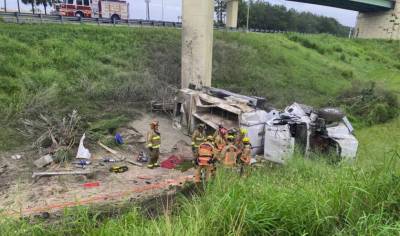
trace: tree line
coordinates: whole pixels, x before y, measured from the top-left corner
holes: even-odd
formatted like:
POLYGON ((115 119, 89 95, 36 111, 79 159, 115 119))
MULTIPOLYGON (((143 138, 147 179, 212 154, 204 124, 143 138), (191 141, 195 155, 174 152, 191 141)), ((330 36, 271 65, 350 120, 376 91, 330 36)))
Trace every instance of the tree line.
POLYGON ((44 8, 45 13, 47 16, 47 8, 52 5, 55 1, 53 0, 23 0, 21 1, 25 4, 30 4, 32 8, 32 13, 35 14, 35 5, 37 6, 42 5, 44 8))
MULTIPOLYGON (((45 13, 46 15, 47 13, 47 9, 50 5, 51 7, 54 2, 55 4, 55 0, 17 0, 18 12, 21 12, 20 3, 21 2, 28 5, 28 4, 31 5, 32 9, 32 13, 35 14, 35 5, 38 6, 42 5, 44 7, 45 13)), ((7 11, 7 0, 4 0, 4 10, 7 11)))
MULTIPOLYGON (((350 28, 342 25, 335 19, 330 17, 320 16, 306 12, 298 12, 293 9, 288 9, 284 6, 278 5, 273 5, 267 2, 260 0, 250 0, 248 1, 240 0, 239 5, 238 27, 242 28, 246 28, 248 6, 250 6, 249 23, 249 28, 254 29, 285 31, 308 33, 327 33, 342 36, 347 36, 349 32, 350 28)), ((215 8, 217 19, 217 24, 223 24, 222 19, 226 10, 226 4, 221 0, 215 0, 215 8)))

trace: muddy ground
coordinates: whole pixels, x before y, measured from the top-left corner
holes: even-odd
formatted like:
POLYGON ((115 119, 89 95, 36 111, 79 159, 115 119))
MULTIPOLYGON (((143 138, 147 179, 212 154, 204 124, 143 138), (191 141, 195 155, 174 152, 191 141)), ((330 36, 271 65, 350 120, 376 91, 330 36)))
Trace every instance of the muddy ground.
POLYGON ((192 169, 182 172, 178 170, 161 168, 153 169, 132 165, 125 161, 114 163, 106 163, 102 161, 104 157, 129 160, 135 161, 139 152, 145 150, 143 142, 151 120, 155 119, 159 120, 162 139, 161 154, 161 162, 172 155, 187 159, 191 159, 190 138, 172 127, 172 121, 162 116, 143 114, 141 118, 130 123, 125 127, 121 127, 120 131, 125 139, 125 145, 113 149, 118 151, 118 155, 113 155, 97 145, 87 145, 92 154, 91 163, 85 170, 90 170, 94 174, 87 176, 65 176, 43 177, 36 179, 31 178, 34 171, 73 171, 82 169, 71 163, 61 165, 55 164, 39 169, 32 162, 40 157, 36 152, 32 151, 5 153, 0 154, 0 213, 11 216, 27 216, 41 214, 45 212, 54 213, 59 212, 64 208, 82 205, 94 205, 115 204, 119 202, 134 201, 177 191, 173 186, 180 186, 191 180, 193 173, 192 169), (115 164, 129 166, 129 171, 122 173, 110 173, 109 168, 115 164), (96 186, 90 187, 84 185, 88 183, 95 183, 96 186), (17 154, 21 155, 20 159, 10 158, 17 154))

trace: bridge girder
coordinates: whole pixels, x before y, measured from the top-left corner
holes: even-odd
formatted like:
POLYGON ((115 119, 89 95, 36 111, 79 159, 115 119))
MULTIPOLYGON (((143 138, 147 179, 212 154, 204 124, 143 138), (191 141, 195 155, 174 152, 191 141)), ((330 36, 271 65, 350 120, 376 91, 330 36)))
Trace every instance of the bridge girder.
POLYGON ((393 9, 395 5, 395 1, 389 0, 286 0, 289 1, 300 2, 320 5, 333 7, 350 10, 361 12, 372 12, 387 11, 393 9))

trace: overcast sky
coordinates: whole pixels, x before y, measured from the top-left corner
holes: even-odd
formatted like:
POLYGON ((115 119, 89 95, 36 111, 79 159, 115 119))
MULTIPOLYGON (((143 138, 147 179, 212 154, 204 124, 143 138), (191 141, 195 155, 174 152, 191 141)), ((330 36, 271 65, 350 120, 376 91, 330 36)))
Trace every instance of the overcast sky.
MULTIPOLYGON (((271 3, 274 4, 284 5, 289 8, 293 8, 299 11, 306 11, 321 15, 332 17, 336 18, 339 22, 345 25, 350 26, 354 26, 356 20, 357 12, 333 8, 301 3, 291 2, 283 0, 266 0, 271 3)), ((151 19, 158 20, 162 20, 162 2, 164 2, 164 20, 177 21, 179 16, 181 15, 181 0, 151 0, 150 7, 150 15, 151 19)), ((145 0, 127 0, 130 4, 130 12, 131 18, 142 19, 146 18, 145 11, 145 0)), ((17 0, 6 0, 9 9, 17 9, 17 0)), ((0 7, 3 8, 4 6, 4 0, 0 0, 0 7)), ((24 5, 23 8, 25 9, 29 9, 29 6, 24 5)))

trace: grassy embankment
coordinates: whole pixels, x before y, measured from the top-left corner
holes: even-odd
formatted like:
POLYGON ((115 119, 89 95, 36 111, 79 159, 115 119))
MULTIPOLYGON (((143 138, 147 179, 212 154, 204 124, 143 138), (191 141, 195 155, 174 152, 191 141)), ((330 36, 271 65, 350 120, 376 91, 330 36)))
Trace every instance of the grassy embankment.
MULTIPOLYGON (((316 105, 340 105, 349 110, 353 119, 361 129, 357 133, 361 146, 358 159, 354 165, 330 166, 320 162, 296 159, 286 167, 274 169, 260 169, 249 179, 227 178, 230 174, 222 174, 216 182, 210 186, 205 195, 190 201, 182 200, 182 206, 175 215, 169 215, 153 220, 144 219, 132 208, 132 213, 101 223, 86 214, 82 209, 59 225, 44 229, 43 225, 32 226, 22 222, 1 222, 0 234, 88 233, 93 235, 117 233, 126 234, 212 234, 298 234, 307 233, 315 235, 338 234, 396 234, 399 229, 400 194, 399 165, 389 161, 400 159, 394 153, 399 147, 400 122, 398 118, 381 125, 368 126, 395 116, 399 109, 390 106, 396 105, 400 88, 400 44, 394 41, 356 40, 341 39, 325 35, 312 36, 243 34, 217 32, 214 50, 214 85, 243 93, 266 96, 271 105, 281 107, 295 101, 316 105), (368 90, 372 81, 376 83, 375 89, 368 90)), ((0 136, 1 149, 9 149, 22 141, 15 129, 19 124, 19 118, 33 117, 41 113, 61 116, 76 107, 86 121, 107 120, 118 117, 121 122, 134 116, 134 112, 126 112, 126 107, 151 99, 155 92, 169 84, 179 84, 180 32, 175 30, 155 29, 102 28, 86 26, 34 26, 0 25, 0 99, 2 132, 0 136)))

